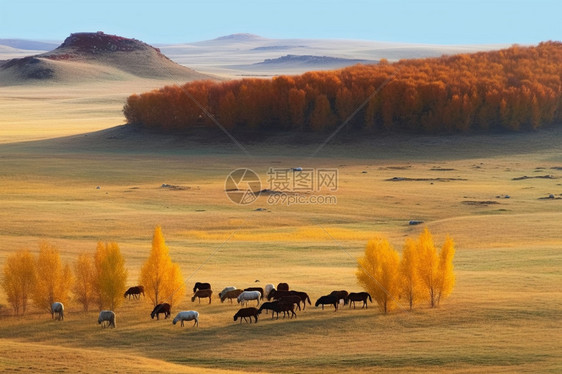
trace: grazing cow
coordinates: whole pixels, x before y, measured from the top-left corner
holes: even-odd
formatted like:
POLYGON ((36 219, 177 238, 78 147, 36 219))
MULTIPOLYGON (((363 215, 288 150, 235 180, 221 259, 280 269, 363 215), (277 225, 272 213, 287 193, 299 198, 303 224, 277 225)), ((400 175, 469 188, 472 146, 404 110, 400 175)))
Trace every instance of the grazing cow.
POLYGON ((211 299, 212 293, 213 291, 210 289, 199 289, 199 290, 195 292, 191 299, 193 303, 197 297, 198 298, 200 303, 201 298, 208 298, 209 300, 209 304, 211 303, 212 297, 211 299))
POLYGON ((266 294, 264 294, 264 289, 261 287, 250 287, 243 290, 246 291, 256 291, 260 292, 260 293, 262 296, 266 294))
POLYGON ((232 299, 237 299, 240 294, 244 292, 242 289, 235 289, 230 291, 229 291, 222 295, 221 298, 221 302, 224 302, 224 300, 229 299, 229 300, 232 304, 232 299))
POLYGON ((60 302, 55 302, 51 305, 51 309, 52 319, 56 319, 55 318, 60 321, 60 320, 64 320, 64 305, 60 302), (56 313, 56 318, 55 316, 56 313))
POLYGON ((269 294, 268 296, 268 300, 275 299, 273 300, 277 300, 281 297, 286 296, 290 296, 291 294, 291 292, 286 290, 281 290, 283 291, 273 289, 269 294))
POLYGON ((102 325, 102 328, 110 327, 115 328, 116 326, 116 317, 114 312, 109 310, 101 310, 99 314, 98 320, 98 324, 102 325))
POLYGON ((284 296, 279 298, 278 300, 280 303, 284 302, 291 303, 297 306, 300 312, 301 308, 300 304, 302 300, 299 296, 295 295, 290 295, 288 296, 284 296))
POLYGON ((347 300, 348 292, 345 290, 338 290, 340 291, 335 290, 330 293, 330 295, 335 296, 338 298, 338 302, 341 300, 343 300, 345 305, 347 304, 347 300))
POLYGON ((189 311, 182 311, 177 314, 173 321, 174 326, 178 321, 181 321, 181 327, 184 327, 184 321, 189 321, 193 320, 195 321, 193 326, 197 326, 198 328, 198 323, 199 313, 196 311, 191 310, 189 311))
POLYGON ((159 314, 163 313, 165 315, 165 319, 167 319, 170 315, 170 308, 171 310, 170 304, 166 303, 163 303, 156 305, 151 313, 151 317, 153 319, 156 315, 157 320, 159 320, 159 314))
POLYGON ((354 309, 356 308, 355 303, 357 301, 363 301, 363 304, 361 308, 368 308, 367 298, 372 304, 372 299, 369 293, 365 292, 362 292, 354 293, 353 292, 348 294, 347 301, 349 304, 350 309, 351 307, 352 302, 353 304, 354 309))
POLYGON ((300 297, 303 304, 303 309, 304 311, 306 307, 306 303, 308 300, 308 304, 311 305, 311 301, 307 293, 305 292, 293 291, 289 291, 291 295, 295 295, 300 297))
POLYGON ((332 304, 334 307, 337 312, 339 300, 337 296, 331 295, 324 295, 326 296, 322 296, 315 302, 315 307, 317 307, 322 304, 322 310, 324 309, 324 305, 332 304))
POLYGON ((248 307, 250 308, 243 308, 238 311, 234 316, 234 321, 237 321, 238 318, 240 318, 240 323, 242 323, 242 319, 243 319, 247 322, 246 318, 249 318, 249 322, 252 323, 252 317, 254 317, 257 324, 258 320, 258 316, 259 312, 257 308, 253 307, 248 307))
POLYGON ((264 291, 263 297, 269 297, 269 293, 275 288, 273 284, 266 284, 265 288, 264 289, 265 293, 264 291))
POLYGON ((280 283, 278 284, 276 289, 279 291, 289 291, 289 285, 286 283, 280 283))
POLYGON ((193 289, 194 294, 197 290, 210 289, 211 289, 211 287, 210 283, 208 283, 196 282, 193 289))
POLYGON ((230 286, 226 287, 218 294, 219 298, 223 299, 223 295, 230 291, 236 290, 237 288, 233 286, 230 286))
POLYGON ((256 300, 258 306, 260 303, 261 297, 261 293, 258 291, 244 291, 238 296, 237 300, 239 304, 247 304, 251 300, 256 300))
POLYGON ((126 292, 124 294, 124 298, 131 298, 132 295, 133 299, 139 299, 141 294, 144 296, 145 296, 144 291, 144 287, 140 285, 139 286, 135 286, 128 288, 126 292))

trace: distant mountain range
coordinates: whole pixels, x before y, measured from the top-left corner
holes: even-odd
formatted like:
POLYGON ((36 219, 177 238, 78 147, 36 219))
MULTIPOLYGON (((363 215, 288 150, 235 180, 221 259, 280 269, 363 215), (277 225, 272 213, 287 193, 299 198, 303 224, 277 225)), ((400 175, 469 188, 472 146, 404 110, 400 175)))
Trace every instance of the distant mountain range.
MULTIPOLYGON (((109 56, 109 52, 120 52, 129 54, 133 57, 124 64, 115 60, 111 63, 126 73, 143 76, 150 75, 146 65, 151 65, 155 58, 169 57, 174 62, 203 72, 231 77, 252 75, 269 76, 284 74, 298 74, 310 70, 322 70, 338 68, 361 63, 374 63, 383 58, 391 61, 413 58, 438 57, 445 54, 449 55, 466 52, 485 51, 507 47, 504 45, 426 45, 406 43, 394 43, 359 40, 327 39, 271 39, 252 34, 233 34, 204 41, 176 44, 157 44, 157 52, 151 51, 148 45, 138 41, 144 45, 143 50, 151 56, 148 63, 138 56, 140 49, 128 52, 124 50, 106 51, 105 57, 109 56)), ((50 58, 54 61, 53 56, 67 53, 61 50, 69 47, 68 39, 58 48, 52 43, 13 39, 0 39, 0 60, 25 57, 32 55, 40 61, 29 60, 28 63, 39 64, 50 58), (57 53, 49 52, 44 55, 40 53, 54 50, 57 53)), ((104 50, 99 41, 91 40, 97 49, 90 50, 90 62, 102 56, 99 52, 104 50)), ((74 33, 73 39, 86 35, 106 39, 111 36, 101 33, 74 33)))

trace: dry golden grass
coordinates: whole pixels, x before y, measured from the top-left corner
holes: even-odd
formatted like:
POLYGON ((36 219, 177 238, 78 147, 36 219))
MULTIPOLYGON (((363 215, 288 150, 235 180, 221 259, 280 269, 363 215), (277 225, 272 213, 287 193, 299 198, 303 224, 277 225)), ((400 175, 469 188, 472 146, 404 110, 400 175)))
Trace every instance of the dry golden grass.
MULTIPOLYGON (((117 329, 103 330, 96 323, 97 313, 83 313, 75 302, 68 305, 65 322, 53 322, 47 313, 33 309, 26 318, 12 317, 2 291, 0 300, 3 307, 0 322, 0 370, 15 372, 198 372, 204 369, 275 372, 551 372, 562 370, 560 357, 562 294, 561 254, 562 200, 538 198, 562 193, 562 157, 559 152, 560 131, 550 130, 540 133, 499 137, 393 138, 357 143, 351 155, 347 144, 328 146, 318 158, 307 159, 314 148, 283 144, 247 145, 254 158, 246 158, 234 145, 199 145, 163 137, 135 135, 128 139, 112 132, 32 143, 0 145, 0 265, 8 253, 26 247, 37 253, 39 240, 48 240, 59 247, 65 261, 73 262, 82 251, 93 253, 97 240, 117 241, 125 258, 131 284, 137 284, 140 266, 148 256, 154 225, 161 224, 173 260, 179 263, 189 289, 195 281, 211 281, 216 292, 229 285, 244 287, 287 281, 293 288, 307 291, 313 300, 334 289, 358 290, 354 274, 357 259, 369 237, 383 234, 399 249, 406 237, 416 237, 424 226, 408 226, 409 219, 423 220, 440 245, 449 233, 457 243, 455 266, 457 285, 451 297, 434 310, 422 304, 412 313, 399 310, 384 317, 373 304, 368 310, 321 310, 309 307, 294 320, 271 321, 264 315, 256 325, 234 323, 232 318, 238 306, 213 301, 212 305, 193 303, 187 298, 172 311, 195 309, 201 313, 200 328, 173 326, 169 320, 149 320, 150 306, 146 301, 127 301, 117 312, 117 329), (249 206, 234 206, 224 194, 224 181, 231 169, 248 166, 259 173, 265 186, 267 167, 338 167, 339 179, 336 205, 268 205, 265 195, 249 206), (417 181, 387 181, 392 177, 441 179, 417 181), (548 175, 556 177, 512 181, 512 177, 548 175), (184 187, 178 190, 161 188, 162 182, 184 187), (477 204, 488 200, 498 204, 477 204)), ((99 129, 106 125, 96 117, 101 107, 86 100, 67 106, 99 129)), ((32 90, 21 89, 19 100, 29 106, 29 113, 12 114, 29 123, 42 112, 44 103, 31 103, 32 90)), ((68 104, 59 101, 45 123, 66 123, 58 114, 68 104)), ((116 106, 108 105, 108 123, 119 117, 116 106)), ((83 129, 70 116, 68 122, 75 134, 83 129)), ((16 131, 13 140, 38 134, 16 131)), ((0 106, 10 105, 3 90, 0 106)))

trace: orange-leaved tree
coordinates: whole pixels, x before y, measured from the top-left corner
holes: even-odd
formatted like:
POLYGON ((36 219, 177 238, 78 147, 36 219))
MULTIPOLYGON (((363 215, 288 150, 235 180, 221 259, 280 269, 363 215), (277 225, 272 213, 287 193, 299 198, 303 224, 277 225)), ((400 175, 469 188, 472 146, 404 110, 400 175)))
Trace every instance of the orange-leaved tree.
POLYGON ((389 242, 385 239, 379 238, 368 242, 366 246, 364 255, 358 259, 358 267, 356 273, 358 282, 366 291, 370 293, 377 302, 381 311, 385 314, 394 307, 400 290, 399 275, 399 255, 397 251, 393 249, 389 242))
POLYGON ((156 226, 153 236, 152 247, 148 258, 141 268, 140 283, 144 286, 146 294, 155 306, 160 303, 166 302, 173 306, 178 304, 184 296, 185 290, 184 280, 178 265, 172 262, 169 252, 168 246, 167 246, 160 226, 156 226))
POLYGON ((54 246, 47 242, 41 242, 39 246, 40 248, 36 263, 36 273, 37 275, 32 297, 36 306, 41 309, 51 311, 51 305, 55 302, 60 302, 64 303, 68 300, 72 282, 72 274, 70 266, 61 262, 59 250, 54 246))
POLYGON ((4 266, 2 282, 2 286, 6 292, 8 301, 11 305, 16 315, 21 313, 25 314, 28 302, 34 288, 36 279, 35 262, 34 256, 27 250, 21 250, 13 254, 7 256, 4 266))
POLYGON ((119 306, 123 300, 123 294, 125 290, 127 278, 127 271, 125 267, 125 261, 122 255, 118 244, 114 242, 104 243, 98 242, 95 258, 96 278, 95 286, 99 299, 100 309, 105 308, 109 308, 113 310, 119 306))
POLYGON ((84 311, 88 311, 90 305, 93 304, 96 299, 95 287, 96 281, 96 270, 93 258, 90 254, 81 253, 74 264, 74 277, 75 279, 73 287, 74 298, 83 306, 84 311))

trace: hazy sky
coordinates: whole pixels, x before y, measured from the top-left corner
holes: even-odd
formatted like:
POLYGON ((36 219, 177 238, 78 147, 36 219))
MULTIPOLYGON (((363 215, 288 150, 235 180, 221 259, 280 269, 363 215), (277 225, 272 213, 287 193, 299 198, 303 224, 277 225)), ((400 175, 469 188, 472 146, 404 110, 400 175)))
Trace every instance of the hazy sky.
POLYGON ((507 1, 503 0, 441 0, 437 1, 363 0, 334 1, 330 0, 285 0, 281 1, 253 0, 150 1, 138 0, 0 0, 0 38, 17 38, 60 41, 73 32, 98 31, 139 39, 149 43, 173 43, 205 40, 234 33, 251 33, 272 38, 337 38, 441 44, 490 43, 514 43, 527 44, 547 40, 562 40, 562 0, 507 1))

